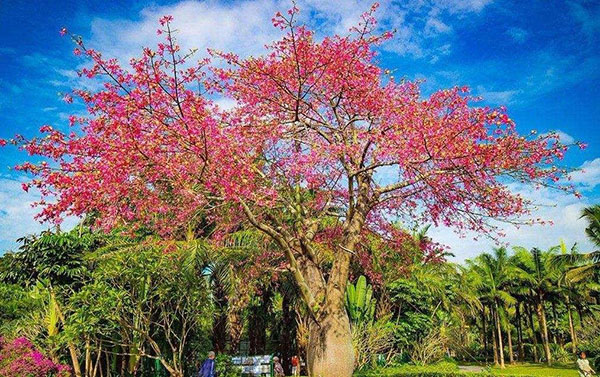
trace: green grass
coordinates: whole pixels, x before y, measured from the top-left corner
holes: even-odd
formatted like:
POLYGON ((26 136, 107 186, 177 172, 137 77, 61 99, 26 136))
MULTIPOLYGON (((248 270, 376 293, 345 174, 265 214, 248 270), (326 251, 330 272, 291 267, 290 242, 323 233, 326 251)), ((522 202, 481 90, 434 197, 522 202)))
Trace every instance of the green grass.
POLYGON ((549 367, 542 364, 530 364, 506 365, 506 369, 502 369, 494 367, 492 369, 492 373, 499 376, 508 375, 516 376, 521 375, 547 377, 578 377, 579 375, 575 365, 575 363, 568 365, 556 365, 549 367))
POLYGON ((490 371, 493 376, 505 376, 516 377, 520 376, 535 377, 579 377, 575 364, 557 365, 552 367, 548 367, 542 364, 529 364, 507 365, 505 369, 493 367, 488 369, 485 365, 477 364, 468 364, 484 367, 484 373, 475 373, 460 371, 455 364, 447 363, 441 363, 437 365, 421 366, 405 365, 355 373, 356 377, 377 377, 381 376, 396 377, 410 376, 425 377, 467 377, 490 376, 490 371))

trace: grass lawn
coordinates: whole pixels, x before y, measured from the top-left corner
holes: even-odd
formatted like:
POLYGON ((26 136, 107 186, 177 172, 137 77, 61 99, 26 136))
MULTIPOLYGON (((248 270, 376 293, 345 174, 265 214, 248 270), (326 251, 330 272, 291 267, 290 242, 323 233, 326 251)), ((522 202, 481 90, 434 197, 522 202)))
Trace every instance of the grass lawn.
MULTIPOLYGON (((460 371, 469 375, 472 373, 474 377, 478 376, 480 372, 491 371, 494 376, 524 376, 547 377, 579 377, 575 364, 556 364, 551 367, 541 364, 526 363, 515 365, 506 365, 505 369, 494 367, 487 369, 485 365, 481 364, 470 363, 460 368, 460 371)), ((410 375, 411 373, 436 372, 458 372, 459 368, 456 364, 444 363, 433 365, 417 366, 405 364, 400 366, 361 372, 357 372, 355 376, 369 377, 382 376, 395 376, 410 375)))
POLYGON ((552 377, 578 377, 579 375, 576 369, 575 363, 563 365, 557 364, 552 367, 548 367, 542 364, 529 364, 507 365, 505 369, 495 368, 497 367, 492 368, 493 375, 522 375, 552 377))

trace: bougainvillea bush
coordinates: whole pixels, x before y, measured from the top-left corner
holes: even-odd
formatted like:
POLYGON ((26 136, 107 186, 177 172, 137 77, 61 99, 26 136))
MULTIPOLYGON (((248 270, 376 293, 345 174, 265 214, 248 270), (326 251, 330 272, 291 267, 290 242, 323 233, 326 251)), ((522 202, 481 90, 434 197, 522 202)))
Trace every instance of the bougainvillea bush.
POLYGON ((21 377, 67 377, 71 376, 70 367, 52 361, 42 353, 36 349, 32 343, 24 337, 20 337, 10 341, 0 337, 0 376, 21 377))

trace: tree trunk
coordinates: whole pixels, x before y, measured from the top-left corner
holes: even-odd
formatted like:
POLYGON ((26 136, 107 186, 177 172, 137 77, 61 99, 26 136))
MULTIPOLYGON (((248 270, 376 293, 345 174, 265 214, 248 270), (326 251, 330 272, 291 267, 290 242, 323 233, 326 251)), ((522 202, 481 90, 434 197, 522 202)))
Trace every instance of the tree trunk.
POLYGON ((281 330, 279 336, 279 348, 283 361, 283 366, 287 376, 292 374, 291 358, 298 354, 297 349, 294 347, 295 343, 295 337, 291 334, 297 334, 297 323, 295 319, 295 313, 292 304, 292 298, 294 294, 290 289, 285 289, 282 293, 283 300, 282 303, 282 319, 281 330))
POLYGON ((491 317, 492 317, 490 322, 492 322, 491 328, 490 330, 492 335, 493 345, 493 360, 495 365, 497 366, 499 365, 498 352, 497 338, 495 334, 495 332, 493 328, 493 311, 491 311, 491 317))
POLYGON ((539 362, 538 351, 537 332, 536 334, 533 318, 532 310, 528 304, 527 307, 526 305, 530 325, 532 337, 533 347, 533 354, 534 362, 539 362))
POLYGON ((218 281, 214 286, 212 290, 216 309, 215 318, 213 322, 212 334, 211 338, 214 351, 218 353, 224 353, 226 350, 228 336, 227 327, 228 320, 227 311, 228 303, 224 287, 218 281))
POLYGON ((482 320, 483 340, 484 348, 485 360, 487 364, 489 353, 488 346, 489 348, 488 342, 486 324, 486 312, 485 307, 484 305, 482 312, 482 320))
POLYGON ((543 299, 542 295, 538 292, 538 299, 536 305, 536 309, 540 326, 540 330, 546 358, 546 362, 548 366, 551 366, 552 362, 551 354, 549 344, 547 325, 544 307, 543 306, 543 299))
POLYGON ((515 363, 513 355, 513 347, 512 342, 511 327, 510 322, 508 322, 507 335, 508 343, 509 361, 511 365, 515 363))
POLYGON ((559 343, 559 339, 557 335, 558 329, 558 317, 556 307, 556 303, 553 301, 551 301, 552 312, 554 331, 552 332, 553 342, 553 343, 557 344, 559 343))
POLYGON ((523 342, 523 331, 522 326, 521 311, 520 306, 521 308, 521 303, 519 302, 516 306, 517 327, 518 345, 518 361, 523 362, 525 358, 523 342))
MULTIPOLYGON (((313 247, 312 242, 318 230, 319 222, 306 220, 306 228, 293 236, 284 231, 280 231, 277 223, 271 225, 260 222, 246 203, 240 203, 249 221, 258 229, 269 235, 282 249, 289 263, 289 268, 310 315, 309 336, 307 354, 308 371, 311 377, 352 377, 355 358, 349 320, 345 305, 345 295, 350 269, 351 258, 360 239, 367 215, 378 198, 373 197, 372 186, 372 171, 359 173, 351 179, 350 184, 357 184, 354 198, 346 213, 346 218, 343 223, 342 240, 336 247, 334 261, 329 272, 325 272, 318 260, 318 253, 313 247)), ((298 201, 297 205, 301 207, 302 203, 298 201)))
POLYGON ((499 314, 498 309, 498 307, 496 303, 494 303, 495 308, 494 312, 495 314, 495 318, 498 340, 498 352, 500 364, 500 368, 504 369, 505 367, 504 356, 503 344, 501 327, 499 314))
MULTIPOLYGON (((78 359, 77 352, 76 348, 72 341, 68 341, 67 343, 72 363, 73 370, 76 377, 82 377, 80 364, 78 359)), ((64 315, 53 291, 51 289, 50 293, 52 297, 56 304, 56 310, 59 318, 63 325, 66 323, 64 315)))
POLYGON ((309 376, 314 377, 351 377, 354 369, 354 352, 351 335, 349 319, 345 309, 338 307, 337 309, 327 310, 321 317, 319 323, 312 322, 309 331, 309 337, 307 353, 309 376))
POLYGON ((580 329, 583 329, 583 311, 582 306, 575 303, 575 304, 579 318, 579 325, 580 329))
POLYGON ((266 353, 267 337, 267 325, 269 322, 269 308, 272 292, 270 288, 266 287, 262 287, 262 293, 259 304, 250 307, 249 321, 252 325, 248 327, 249 351, 250 355, 260 355, 266 353))
POLYGON ((572 352, 575 354, 577 353, 577 341, 576 332, 575 332, 573 319, 570 301, 570 298, 568 294, 565 294, 565 303, 567 310, 568 315, 569 327, 571 339, 572 352))

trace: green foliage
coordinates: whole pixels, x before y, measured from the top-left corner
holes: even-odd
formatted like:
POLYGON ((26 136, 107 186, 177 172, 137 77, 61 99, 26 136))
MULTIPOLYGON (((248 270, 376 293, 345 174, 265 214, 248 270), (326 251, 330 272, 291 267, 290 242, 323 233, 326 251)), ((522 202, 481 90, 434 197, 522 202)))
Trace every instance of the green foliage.
POLYGON ((363 322, 353 324, 352 329, 352 337, 355 354, 355 361, 356 369, 359 370, 369 367, 374 367, 378 361, 378 355, 385 355, 388 357, 382 361, 385 363, 394 356, 393 348, 394 342, 394 325, 390 320, 390 316, 386 316, 375 321, 363 322))
POLYGON ((9 253, 3 257, 3 261, 0 265, 0 280, 10 283, 15 283, 26 285, 41 279, 46 279, 53 285, 68 285, 79 282, 87 276, 88 270, 82 256, 87 252, 95 249, 103 243, 104 237, 81 227, 78 227, 69 232, 57 232, 45 231, 41 235, 24 237, 18 240, 21 244, 17 253, 9 253))
POLYGON ((346 305, 351 321, 354 323, 373 322, 375 313, 375 305, 376 301, 373 295, 373 290, 371 284, 367 284, 366 277, 362 275, 357 279, 356 285, 349 283, 347 284, 346 297, 346 305))
POLYGON ((241 377, 241 371, 239 367, 235 366, 232 362, 231 356, 224 354, 220 354, 215 357, 216 365, 216 375, 220 377, 241 377))
POLYGON ((586 218, 588 225, 585 230, 588 237, 596 246, 600 247, 600 203, 592 206, 585 208, 582 212, 581 218, 586 218))

